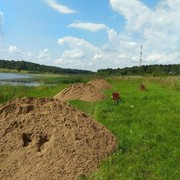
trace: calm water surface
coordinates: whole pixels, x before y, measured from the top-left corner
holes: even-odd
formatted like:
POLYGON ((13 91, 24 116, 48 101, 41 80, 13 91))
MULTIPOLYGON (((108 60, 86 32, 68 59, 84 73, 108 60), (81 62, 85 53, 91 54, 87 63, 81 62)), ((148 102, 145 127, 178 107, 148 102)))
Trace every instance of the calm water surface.
POLYGON ((10 73, 0 73, 0 80, 3 80, 16 79, 31 78, 34 76, 30 75, 22 74, 10 73))
POLYGON ((12 73, 0 73, 0 85, 7 85, 5 84, 12 85, 19 85, 32 86, 36 86, 40 85, 40 84, 36 82, 32 82, 28 81, 29 82, 23 82, 22 80, 22 82, 19 80, 24 79, 33 78, 33 75, 22 74, 12 73))

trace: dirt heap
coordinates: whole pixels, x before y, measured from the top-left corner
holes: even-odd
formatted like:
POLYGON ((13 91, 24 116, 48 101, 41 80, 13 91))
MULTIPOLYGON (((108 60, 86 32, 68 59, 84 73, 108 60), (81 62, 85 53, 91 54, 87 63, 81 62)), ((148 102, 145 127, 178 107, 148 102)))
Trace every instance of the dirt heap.
POLYGON ((59 179, 64 180, 76 179, 81 174, 87 175, 91 172, 96 169, 100 161, 115 150, 116 143, 114 135, 103 126, 93 120, 88 116, 79 110, 65 102, 52 98, 22 98, 0 105, 0 179, 5 180, 14 179, 23 180, 27 179, 40 180, 59 179))
POLYGON ((97 88, 90 84, 86 83, 76 83, 78 84, 71 85, 71 86, 66 88, 54 96, 56 98, 57 98, 61 100, 69 100, 76 99, 80 100, 87 101, 91 102, 101 100, 105 98, 105 97, 97 88))
POLYGON ((111 84, 110 84, 106 81, 102 79, 97 79, 95 80, 89 81, 88 84, 90 84, 97 88, 99 90, 105 89, 109 89, 112 88, 111 84))
POLYGON ((101 91, 103 89, 107 89, 111 88, 111 85, 106 81, 102 79, 96 79, 98 80, 94 80, 87 83, 79 83, 72 85, 71 86, 66 88, 54 96, 54 97, 64 101, 69 100, 77 99, 80 100, 87 101, 91 102, 101 100, 105 98, 101 91))

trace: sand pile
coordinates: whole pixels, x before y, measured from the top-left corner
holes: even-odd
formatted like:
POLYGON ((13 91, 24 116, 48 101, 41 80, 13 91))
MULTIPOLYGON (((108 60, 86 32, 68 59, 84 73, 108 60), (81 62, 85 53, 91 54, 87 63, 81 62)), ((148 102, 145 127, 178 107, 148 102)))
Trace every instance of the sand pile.
POLYGON ((106 81, 102 79, 96 79, 98 80, 93 80, 88 82, 88 84, 90 84, 97 88, 99 90, 105 89, 109 89, 112 88, 111 84, 110 84, 106 81))
POLYGON ((105 97, 97 88, 90 84, 86 83, 76 83, 78 84, 70 85, 72 86, 66 88, 59 93, 54 96, 54 97, 59 99, 62 100, 69 100, 76 99, 80 100, 87 101, 91 102, 101 100, 105 98, 105 97))
POLYGON ((79 83, 72 85, 71 86, 66 88, 54 96, 54 97, 64 101, 69 100, 77 99, 80 100, 87 101, 91 102, 101 100, 105 98, 101 91, 102 89, 106 89, 111 88, 111 85, 109 83, 102 79, 97 79, 99 80, 94 80, 87 83, 79 83))
POLYGON ((86 175, 96 169, 100 161, 115 150, 115 136, 103 126, 96 122, 79 110, 78 110, 67 103, 53 98, 22 98, 0 105, 0 179, 5 180, 13 179, 23 180, 27 179, 40 180, 58 179, 63 180, 77 179, 80 173, 86 175))

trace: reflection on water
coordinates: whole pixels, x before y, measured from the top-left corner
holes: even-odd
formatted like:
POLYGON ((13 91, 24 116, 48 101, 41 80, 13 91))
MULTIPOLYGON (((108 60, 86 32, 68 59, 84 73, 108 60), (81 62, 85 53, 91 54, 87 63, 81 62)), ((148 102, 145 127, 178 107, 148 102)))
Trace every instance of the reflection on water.
POLYGON ((11 73, 0 73, 0 80, 16 79, 33 78, 32 77, 34 76, 32 75, 23 74, 11 73))
POLYGON ((35 82, 19 82, 5 81, 1 81, 0 79, 0 85, 18 85, 31 86, 39 86, 40 84, 41 83, 35 82))
POLYGON ((0 73, 0 85, 18 85, 33 86, 37 86, 41 84, 37 82, 31 82, 30 79, 34 77, 33 75, 22 74, 12 73, 0 73), (25 79, 29 79, 27 82, 23 80, 25 79), (22 78, 22 82, 21 80, 22 78))

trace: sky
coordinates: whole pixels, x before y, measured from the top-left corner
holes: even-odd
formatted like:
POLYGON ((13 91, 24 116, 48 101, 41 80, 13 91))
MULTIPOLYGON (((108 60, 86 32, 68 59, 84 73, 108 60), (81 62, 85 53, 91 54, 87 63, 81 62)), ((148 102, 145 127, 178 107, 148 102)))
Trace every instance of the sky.
POLYGON ((95 71, 99 69, 114 68, 120 68, 136 66, 140 66, 140 54, 142 45, 142 65, 163 64, 180 64, 180 0, 13 0, 0 0, 0 59, 9 60, 23 60, 36 63, 66 68, 81 69, 95 71))

